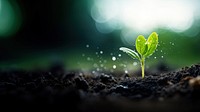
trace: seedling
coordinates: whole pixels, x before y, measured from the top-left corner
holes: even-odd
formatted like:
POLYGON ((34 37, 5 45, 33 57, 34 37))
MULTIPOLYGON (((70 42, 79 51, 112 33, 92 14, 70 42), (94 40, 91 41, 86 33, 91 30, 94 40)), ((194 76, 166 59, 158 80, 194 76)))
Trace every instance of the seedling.
POLYGON ((142 72, 142 77, 143 79, 145 75, 144 70, 145 72, 145 58, 146 58, 152 55, 156 49, 158 44, 158 34, 155 32, 154 32, 148 37, 147 41, 143 35, 139 35, 137 38, 135 43, 137 52, 135 52, 135 51, 125 47, 120 47, 122 48, 118 49, 126 53, 134 59, 138 59, 140 61, 142 72))

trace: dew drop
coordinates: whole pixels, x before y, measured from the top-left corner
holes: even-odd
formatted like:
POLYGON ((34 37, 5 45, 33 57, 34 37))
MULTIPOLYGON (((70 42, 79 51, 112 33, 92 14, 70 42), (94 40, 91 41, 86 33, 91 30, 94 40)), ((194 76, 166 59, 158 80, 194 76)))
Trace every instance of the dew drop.
POLYGON ((113 56, 112 59, 114 62, 116 59, 116 57, 113 56))
POLYGON ((113 65, 113 69, 116 69, 116 65, 113 65))

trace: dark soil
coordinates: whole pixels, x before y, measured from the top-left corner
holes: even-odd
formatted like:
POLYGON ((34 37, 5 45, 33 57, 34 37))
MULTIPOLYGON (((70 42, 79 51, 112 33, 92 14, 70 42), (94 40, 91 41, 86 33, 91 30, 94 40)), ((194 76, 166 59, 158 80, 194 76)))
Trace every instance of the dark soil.
POLYGON ((142 79, 139 77, 130 77, 127 73, 120 77, 115 77, 110 74, 106 74, 102 73, 96 76, 89 75, 85 74, 73 73, 68 73, 63 70, 62 67, 56 67, 46 71, 44 70, 27 71, 19 70, 0 71, 0 109, 6 111, 24 111, 28 112, 33 111, 35 112, 40 111, 46 111, 65 112, 69 111, 90 112, 113 112, 111 111, 119 112, 130 111, 128 112, 139 111, 169 111, 173 112, 180 111, 192 111, 200 109, 200 65, 192 65, 194 66, 182 68, 180 71, 166 73, 149 75, 142 79))

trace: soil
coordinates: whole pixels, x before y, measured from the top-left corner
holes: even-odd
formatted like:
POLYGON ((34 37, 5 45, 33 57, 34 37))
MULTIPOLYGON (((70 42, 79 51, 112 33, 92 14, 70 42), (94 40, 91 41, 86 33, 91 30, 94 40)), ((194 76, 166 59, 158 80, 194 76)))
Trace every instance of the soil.
POLYGON ((114 76, 108 73, 100 73, 97 75, 93 75, 81 74, 77 72, 67 72, 61 67, 54 67, 48 70, 35 70, 31 71, 19 70, 0 70, 0 109, 6 111, 24 111, 28 112, 33 111, 48 111, 65 112, 69 111, 88 112, 122 112, 126 111, 130 112, 137 111, 174 111, 198 111, 200 108, 200 64, 196 64, 173 72, 153 74, 149 74, 143 80, 139 77, 134 77, 127 74, 122 75, 119 77, 114 76))

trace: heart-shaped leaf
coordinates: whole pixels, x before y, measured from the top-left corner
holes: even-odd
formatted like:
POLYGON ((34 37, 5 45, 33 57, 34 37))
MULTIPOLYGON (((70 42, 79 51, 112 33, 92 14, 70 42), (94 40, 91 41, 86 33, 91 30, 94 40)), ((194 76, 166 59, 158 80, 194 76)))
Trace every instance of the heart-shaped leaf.
POLYGON ((148 47, 148 49, 145 55, 145 57, 148 57, 152 55, 156 49, 158 44, 158 34, 155 32, 151 33, 151 34, 148 38, 147 42, 146 43, 148 47))
POLYGON ((135 45, 136 43, 136 49, 141 56, 144 56, 142 55, 146 54, 147 50, 148 50, 148 46, 147 46, 145 37, 143 35, 139 35, 136 40, 135 45))

